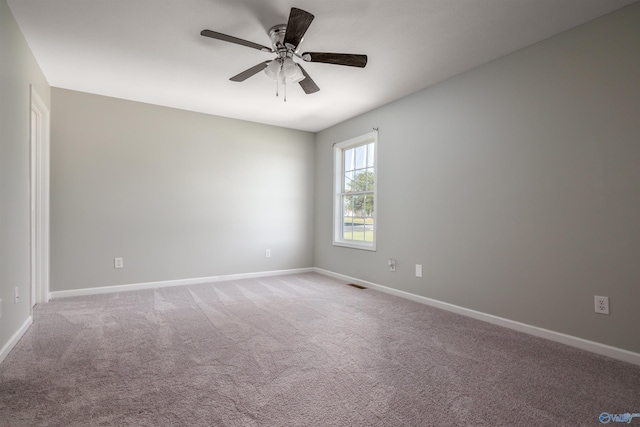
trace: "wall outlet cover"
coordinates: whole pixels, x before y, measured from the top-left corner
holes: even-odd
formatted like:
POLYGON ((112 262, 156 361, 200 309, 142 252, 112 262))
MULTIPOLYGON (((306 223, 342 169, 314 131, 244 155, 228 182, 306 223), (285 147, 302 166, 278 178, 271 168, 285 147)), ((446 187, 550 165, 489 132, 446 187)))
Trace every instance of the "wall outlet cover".
POLYGON ((595 296, 595 312, 599 314, 603 314, 608 315, 610 314, 609 309, 609 297, 603 296, 595 296))

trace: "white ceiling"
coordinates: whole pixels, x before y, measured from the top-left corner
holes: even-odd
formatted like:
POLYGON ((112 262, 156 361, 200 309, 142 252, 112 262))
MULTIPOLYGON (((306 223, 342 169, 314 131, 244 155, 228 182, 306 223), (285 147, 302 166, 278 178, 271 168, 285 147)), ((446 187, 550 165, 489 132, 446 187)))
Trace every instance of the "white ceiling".
POLYGON ((315 132, 554 35, 636 1, 629 0, 216 0, 7 0, 26 39, 51 86, 315 132), (321 90, 306 96, 298 84, 288 87, 286 103, 275 97, 275 83, 261 72, 242 83, 231 82, 228 78, 275 55, 201 36, 200 30, 210 29, 270 47, 267 30, 274 25, 286 23, 292 5, 316 15, 302 43, 301 51, 311 51, 368 54, 369 62, 365 69, 306 62, 305 68, 321 90))

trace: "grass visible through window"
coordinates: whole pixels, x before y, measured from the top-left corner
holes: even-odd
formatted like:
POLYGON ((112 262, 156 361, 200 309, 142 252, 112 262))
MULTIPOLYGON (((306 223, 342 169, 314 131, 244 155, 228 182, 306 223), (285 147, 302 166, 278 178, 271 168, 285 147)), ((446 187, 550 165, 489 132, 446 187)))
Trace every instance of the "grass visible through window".
POLYGON ((373 228, 374 218, 352 217, 345 216, 344 218, 343 239, 352 241, 373 242, 373 228))

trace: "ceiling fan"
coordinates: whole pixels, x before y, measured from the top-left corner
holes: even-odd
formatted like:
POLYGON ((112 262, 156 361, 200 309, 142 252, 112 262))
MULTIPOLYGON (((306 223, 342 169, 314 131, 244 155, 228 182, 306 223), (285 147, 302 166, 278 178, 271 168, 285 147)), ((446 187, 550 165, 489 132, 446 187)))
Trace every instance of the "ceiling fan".
POLYGON ((297 8, 291 8, 288 23, 273 26, 268 32, 272 44, 272 48, 235 37, 206 29, 202 31, 200 35, 256 49, 268 53, 276 53, 275 59, 262 62, 230 78, 231 81, 241 82, 264 70, 267 75, 279 84, 285 84, 285 102, 286 100, 286 83, 298 83, 307 95, 317 92, 319 88, 302 66, 294 61, 294 57, 301 59, 306 62, 316 62, 364 68, 367 63, 367 56, 360 54, 330 53, 320 52, 306 52, 299 54, 300 45, 306 32, 314 18, 313 14, 297 8))

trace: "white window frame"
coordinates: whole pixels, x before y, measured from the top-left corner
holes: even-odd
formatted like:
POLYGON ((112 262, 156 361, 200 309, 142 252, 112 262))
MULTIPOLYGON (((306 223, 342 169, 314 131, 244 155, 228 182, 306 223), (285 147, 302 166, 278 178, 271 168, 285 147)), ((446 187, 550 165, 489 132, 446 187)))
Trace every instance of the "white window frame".
POLYGON ((377 237, 377 222, 378 200, 377 192, 378 152, 378 133, 375 131, 345 141, 334 144, 334 190, 333 203, 334 207, 333 230, 333 246, 339 246, 372 251, 376 251, 377 237), (344 151, 358 146, 370 144, 374 143, 374 180, 373 191, 374 205, 372 217, 374 221, 373 228, 373 242, 363 242, 344 239, 343 228, 344 223, 342 202, 343 198, 344 173, 344 151))

